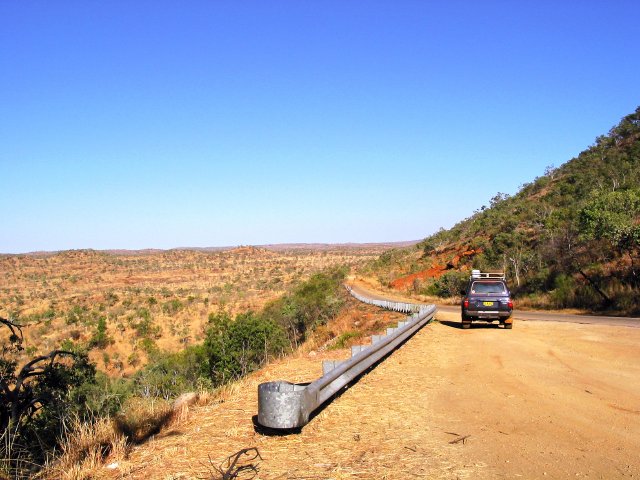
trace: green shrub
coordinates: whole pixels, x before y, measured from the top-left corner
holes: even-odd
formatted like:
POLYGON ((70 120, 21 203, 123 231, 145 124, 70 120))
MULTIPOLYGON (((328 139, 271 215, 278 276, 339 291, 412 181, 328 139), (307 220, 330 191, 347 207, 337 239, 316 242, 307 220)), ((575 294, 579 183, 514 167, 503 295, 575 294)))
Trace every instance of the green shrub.
POLYGON ((144 338, 159 337, 161 333, 161 327, 154 325, 153 318, 150 312, 147 308, 139 308, 136 312, 136 316, 129 319, 130 326, 136 330, 136 333, 139 338, 144 338))
POLYGON ((177 313, 184 308, 183 303, 177 299, 173 299, 167 302, 162 305, 162 312, 168 315, 173 315, 177 313))
POLYGON ((451 270, 443 274, 440 278, 436 279, 431 283, 424 287, 424 293, 440 297, 454 297, 459 295, 461 290, 463 290, 466 286, 470 275, 466 272, 463 272, 451 270))
POLYGON ((349 345, 351 340, 360 339, 363 335, 363 333, 358 331, 349 331, 340 335, 336 340, 330 347, 330 350, 341 349, 345 348, 349 345))
POLYGON ((98 318, 98 323, 96 327, 96 331, 93 335, 89 342, 89 346, 102 349, 113 343, 113 339, 108 335, 107 330, 106 317, 102 316, 98 318))
POLYGON ((270 319, 281 326, 287 333, 290 343, 294 347, 306 339, 307 331, 312 331, 319 326, 323 325, 336 316, 344 304, 345 294, 341 285, 346 275, 346 268, 336 268, 325 272, 316 274, 296 288, 293 292, 267 305, 262 314, 266 318, 270 319))
POLYGON ((47 355, 33 358, 24 366, 20 368, 16 359, 22 350, 22 327, 10 320, 0 319, 0 326, 9 328, 7 338, 0 349, 0 436, 3 440, 0 444, 0 457, 12 472, 11 477, 18 478, 29 476, 29 467, 36 467, 44 462, 46 455, 56 447, 65 424, 73 415, 83 419, 88 415, 87 400, 84 389, 88 385, 95 383, 95 366, 89 362, 86 352, 54 350, 47 355))
POLYGON ((110 379, 104 372, 96 371, 95 382, 85 382, 73 393, 77 400, 82 399, 84 403, 86 411, 85 419, 95 419, 105 416, 111 416, 117 413, 122 407, 126 401, 133 393, 133 386, 131 381, 127 379, 119 378, 110 379))
POLYGON ((87 307, 79 306, 80 305, 75 305, 67 312, 65 322, 69 325, 81 323, 84 323, 88 313, 87 307))
POLYGON ((140 348, 148 355, 153 355, 159 352, 158 346, 154 340, 150 338, 143 338, 141 342, 140 343, 140 348))
POLYGON ((570 276, 565 274, 559 274, 554 281, 554 288, 551 293, 551 298, 555 307, 558 308, 567 308, 575 305, 575 301, 576 287, 574 279, 570 276))
POLYGON ((209 373, 208 360, 204 347, 202 345, 190 347, 178 353, 164 353, 157 351, 152 354, 151 361, 148 365, 134 376, 134 390, 137 396, 169 399, 187 391, 198 390, 212 385, 208 378, 209 373))
POLYGON ((204 349, 208 358, 210 375, 214 385, 221 385, 231 380, 239 378, 260 367, 273 357, 281 355, 289 349, 289 343, 284 329, 270 319, 251 312, 238 315, 233 322, 228 314, 222 313, 212 316, 207 331, 204 349))

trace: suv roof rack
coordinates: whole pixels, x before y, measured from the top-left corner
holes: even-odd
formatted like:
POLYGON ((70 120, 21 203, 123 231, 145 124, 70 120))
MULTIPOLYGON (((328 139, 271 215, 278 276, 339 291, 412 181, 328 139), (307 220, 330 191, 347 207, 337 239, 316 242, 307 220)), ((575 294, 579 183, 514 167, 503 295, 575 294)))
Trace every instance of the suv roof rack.
POLYGON ((506 278, 504 272, 481 272, 478 270, 472 270, 471 275, 471 279, 490 279, 505 280, 506 278))

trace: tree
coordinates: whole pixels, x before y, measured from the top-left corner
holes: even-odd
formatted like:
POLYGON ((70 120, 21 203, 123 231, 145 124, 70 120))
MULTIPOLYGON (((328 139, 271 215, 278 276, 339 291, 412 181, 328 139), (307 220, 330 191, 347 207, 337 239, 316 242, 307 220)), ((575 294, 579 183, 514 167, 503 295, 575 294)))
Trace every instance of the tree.
POLYGON ((544 175, 552 180, 555 178, 558 169, 554 166, 556 165, 551 164, 545 168, 544 175))
POLYGON ((636 287, 640 284, 636 265, 640 248, 640 190, 636 189, 618 190, 608 192, 600 192, 579 212, 580 230, 587 239, 594 240, 606 240, 619 255, 628 255, 631 265, 631 283, 636 287))
POLYGON ((89 363, 86 353, 81 353, 63 350, 54 350, 45 355, 36 356, 19 368, 16 357, 23 349, 22 325, 8 319, 0 318, 0 326, 9 330, 9 337, 2 346, 0 362, 0 433, 5 436, 5 442, 0 447, 0 456, 14 460, 4 449, 12 445, 14 450, 31 457, 30 462, 43 461, 45 452, 56 445, 58 437, 62 430, 64 420, 74 413, 83 415, 84 399, 77 395, 77 387, 95 381, 95 366, 89 363))

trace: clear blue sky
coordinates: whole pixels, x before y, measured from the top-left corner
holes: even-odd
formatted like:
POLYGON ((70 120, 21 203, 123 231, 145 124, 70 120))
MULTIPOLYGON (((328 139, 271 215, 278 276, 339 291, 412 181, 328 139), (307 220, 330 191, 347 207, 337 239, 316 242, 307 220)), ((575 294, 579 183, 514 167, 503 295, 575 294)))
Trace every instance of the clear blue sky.
POLYGON ((0 253, 79 248, 160 248, 296 242, 365 242, 419 239, 468 216, 498 192, 515 193, 520 185, 542 174, 548 164, 560 165, 577 154, 640 104, 639 1, 362 1, 81 1, 3 1, 0 11, 0 253))

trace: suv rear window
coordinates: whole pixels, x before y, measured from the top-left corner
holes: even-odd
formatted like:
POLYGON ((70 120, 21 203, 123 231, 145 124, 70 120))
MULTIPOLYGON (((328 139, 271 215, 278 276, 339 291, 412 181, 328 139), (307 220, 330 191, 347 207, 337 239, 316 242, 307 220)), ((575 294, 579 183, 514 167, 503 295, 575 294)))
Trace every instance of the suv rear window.
POLYGON ((486 294, 502 294, 506 293, 505 285, 501 282, 497 282, 477 281, 472 283, 471 289, 471 293, 486 294))

